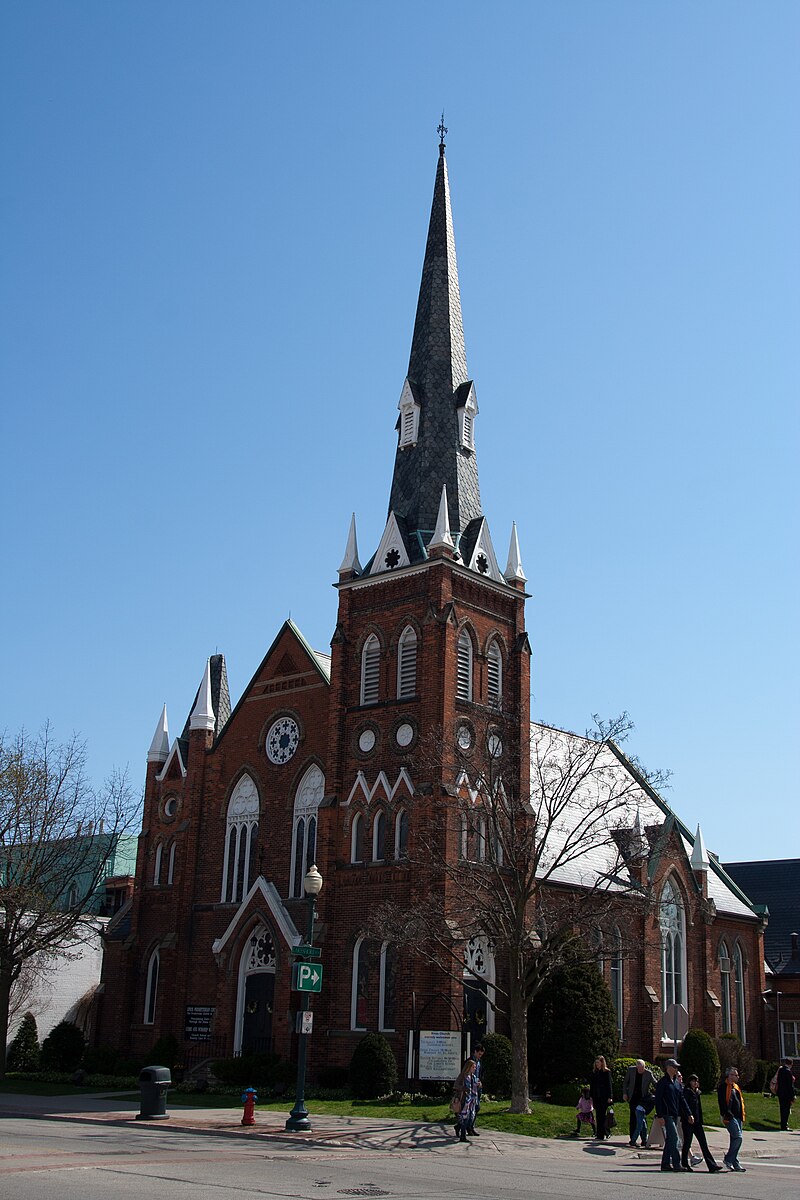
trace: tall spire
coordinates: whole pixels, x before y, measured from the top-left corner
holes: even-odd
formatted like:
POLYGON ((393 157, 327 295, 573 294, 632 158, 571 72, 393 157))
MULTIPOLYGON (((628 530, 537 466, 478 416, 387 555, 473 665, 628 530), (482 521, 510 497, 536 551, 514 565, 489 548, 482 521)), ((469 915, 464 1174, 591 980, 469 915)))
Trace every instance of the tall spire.
POLYGON ((401 400, 400 433, 389 508, 402 520, 410 535, 419 530, 426 543, 435 527, 442 486, 447 488, 450 524, 454 534, 462 534, 469 522, 482 515, 474 440, 474 416, 477 411, 474 390, 468 376, 464 341, 456 254, 442 123, 434 192, 407 377, 401 400), (404 409, 414 414, 404 422, 404 409))

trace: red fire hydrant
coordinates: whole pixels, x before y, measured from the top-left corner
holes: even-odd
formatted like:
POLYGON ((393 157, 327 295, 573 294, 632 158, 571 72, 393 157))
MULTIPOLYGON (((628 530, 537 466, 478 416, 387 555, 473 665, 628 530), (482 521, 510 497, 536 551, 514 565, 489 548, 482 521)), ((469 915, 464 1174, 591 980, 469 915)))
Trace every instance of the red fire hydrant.
POLYGON ((244 1105, 244 1109, 241 1122, 242 1126, 251 1126, 255 1124, 255 1117, 254 1113, 255 1105, 258 1099, 255 1089, 251 1088, 246 1088, 241 1098, 244 1105))

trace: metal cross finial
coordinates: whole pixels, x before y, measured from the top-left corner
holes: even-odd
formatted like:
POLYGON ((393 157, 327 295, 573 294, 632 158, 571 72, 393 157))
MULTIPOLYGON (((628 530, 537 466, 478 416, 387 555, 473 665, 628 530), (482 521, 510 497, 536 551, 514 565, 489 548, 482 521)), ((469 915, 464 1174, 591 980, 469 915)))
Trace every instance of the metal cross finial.
POLYGON ((445 136, 448 132, 447 128, 444 124, 444 112, 442 112, 441 120, 437 130, 440 136, 440 145, 444 147, 444 140, 445 136))

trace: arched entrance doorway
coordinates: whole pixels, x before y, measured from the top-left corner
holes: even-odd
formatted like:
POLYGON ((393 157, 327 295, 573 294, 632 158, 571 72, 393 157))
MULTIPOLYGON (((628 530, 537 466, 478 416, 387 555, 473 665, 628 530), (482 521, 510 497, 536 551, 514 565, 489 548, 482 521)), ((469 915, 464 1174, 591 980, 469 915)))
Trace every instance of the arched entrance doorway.
POLYGON ((244 946, 240 962, 235 1043, 235 1052, 243 1055, 270 1052, 272 1047, 272 1023, 276 964, 274 948, 270 933, 262 923, 252 931, 244 946))

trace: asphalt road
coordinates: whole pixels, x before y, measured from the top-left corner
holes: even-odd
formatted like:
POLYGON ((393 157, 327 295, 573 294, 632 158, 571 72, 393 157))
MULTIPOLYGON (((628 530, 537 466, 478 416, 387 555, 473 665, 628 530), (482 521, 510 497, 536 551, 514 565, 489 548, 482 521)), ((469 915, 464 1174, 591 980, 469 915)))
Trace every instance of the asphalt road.
MULTIPOLYGON (((444 1196, 469 1195, 493 1200, 620 1199, 681 1193, 760 1200, 792 1200, 800 1194, 800 1133, 747 1134, 741 1159, 748 1173, 709 1175, 701 1165, 693 1174, 662 1175, 657 1152, 628 1151, 623 1138, 600 1146, 588 1141, 548 1141, 483 1132, 479 1139, 461 1146, 445 1126, 320 1117, 311 1135, 285 1135, 282 1115, 259 1113, 255 1129, 242 1130, 235 1111, 172 1110, 169 1122, 137 1123, 118 1101, 91 1101, 95 1111, 87 1112, 88 1097, 44 1100, 0 1095, 0 1199, 11 1200, 139 1200, 143 1197, 202 1200, 229 1200, 237 1194, 255 1198, 309 1198, 355 1196, 440 1200, 444 1196)), ((724 1146, 724 1134, 710 1132, 711 1149, 724 1146)))

